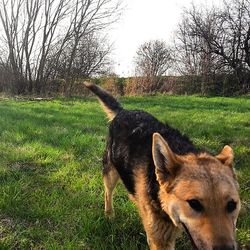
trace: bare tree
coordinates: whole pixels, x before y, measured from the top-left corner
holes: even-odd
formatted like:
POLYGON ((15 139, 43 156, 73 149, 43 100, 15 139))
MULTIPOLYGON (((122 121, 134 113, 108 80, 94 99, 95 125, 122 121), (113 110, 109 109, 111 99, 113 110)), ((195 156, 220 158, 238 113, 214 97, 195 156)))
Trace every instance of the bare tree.
MULTIPOLYGON (((67 80, 66 84, 67 94, 70 94, 73 83, 76 81, 83 78, 88 78, 92 76, 105 75, 109 74, 111 72, 112 60, 110 59, 110 55, 112 47, 105 38, 102 38, 93 33, 82 37, 79 42, 77 47, 75 48, 75 40, 70 40, 65 48, 61 51, 59 59, 57 59, 52 50, 51 56, 48 59, 48 68, 47 70, 53 74, 55 78, 59 78, 67 80), (73 61, 71 56, 74 49, 74 55, 73 61)), ((55 53, 57 53, 58 49, 55 49, 55 53)), ((59 44, 60 47, 60 41, 59 44)))
MULTIPOLYGON (((79 48, 84 49, 85 54, 85 59, 88 53, 92 54, 92 60, 88 60, 88 65, 83 66, 87 69, 88 68, 93 70, 96 67, 101 66, 102 60, 105 65, 104 58, 106 61, 106 56, 110 51, 111 47, 104 49, 107 43, 101 48, 100 43, 97 47, 97 42, 94 46, 93 34, 94 35, 118 19, 120 12, 120 8, 121 2, 116 0, 117 1, 107 0, 84 0, 86 1, 79 0, 75 0, 75 7, 70 18, 70 22, 71 24, 67 32, 67 36, 65 36, 59 41, 60 47, 56 56, 57 60, 57 64, 61 64, 60 63, 61 52, 65 55, 65 51, 67 51, 67 62, 64 69, 64 77, 69 84, 72 76, 75 76, 74 70, 75 66, 75 62, 79 56, 79 48), (93 61, 93 53, 91 51, 87 52, 85 48, 94 49, 92 48, 99 49, 99 56, 96 51, 96 57, 93 61), (97 60, 99 62, 97 65, 97 60)), ((83 52, 82 57, 83 59, 83 52)))
POLYGON ((4 62, 5 61, 0 60, 0 92, 13 92, 13 87, 11 83, 14 81, 13 76, 11 68, 9 64, 4 62))
POLYGON ((10 65, 15 79, 14 82, 17 83, 17 93, 26 92, 41 92, 46 81, 53 76, 53 71, 48 70, 48 59, 51 54, 51 50, 58 50, 54 53, 56 64, 59 64, 59 59, 61 54, 70 43, 72 47, 67 70, 68 77, 70 75, 78 46, 83 37, 89 36, 87 35, 102 30, 118 18, 120 11, 120 0, 38 0, 34 1, 26 0, 0 0, 0 23, 3 29, 3 34, 1 46, 7 46, 8 50, 8 56, 6 60, 10 65))
MULTIPOLYGON (((199 91, 200 93, 204 95, 208 93, 209 89, 213 87, 213 79, 215 75, 221 72, 223 65, 219 56, 213 53, 207 44, 206 40, 201 36, 197 36, 195 30, 192 19, 186 14, 178 25, 178 29, 176 33, 175 42, 175 56, 174 54, 176 70, 181 74, 185 76, 187 82, 192 83, 193 87, 193 90, 199 91)), ((208 25, 210 29, 213 29, 215 20, 211 14, 206 12, 207 13, 203 13, 203 17, 208 25)))
POLYGON ((101 75, 109 73, 109 69, 111 62, 111 60, 109 56, 112 48, 106 40, 105 38, 100 38, 93 34, 89 34, 85 37, 81 38, 75 51, 74 42, 71 44, 69 43, 59 60, 61 66, 58 72, 62 78, 66 78, 67 74, 72 78, 79 78, 81 77, 86 78, 90 77, 94 75, 101 75), (74 50, 75 55, 73 61, 70 56, 72 54, 72 50, 74 50), (68 73, 67 71, 70 67, 71 69, 68 73))
POLYGON ((0 5, 0 13, 1 23, 4 30, 4 35, 3 39, 7 46, 9 53, 8 59, 12 69, 15 81, 17 85, 17 93, 26 91, 27 89, 31 91, 33 87, 32 83, 36 82, 35 86, 37 91, 40 92, 40 86, 39 84, 43 77, 43 70, 46 60, 46 56, 55 37, 55 32, 58 25, 65 15, 66 13, 66 6, 67 2, 64 0, 59 1, 51 0, 39 0, 35 1, 23 0, 1 0, 0 5))
POLYGON ((164 75, 169 68, 170 61, 171 57, 170 54, 170 50, 167 46, 165 42, 157 40, 153 40, 155 41, 150 41, 143 44, 139 47, 136 53, 137 54, 135 60, 137 68, 137 69, 142 75, 147 76, 160 76, 164 75))
POLYGON ((152 41, 146 42, 139 47, 136 53, 135 61, 136 65, 136 70, 140 76, 146 77, 146 81, 143 83, 147 85, 148 91, 153 91, 159 87, 161 77, 166 74, 167 70, 170 68, 171 56, 170 50, 164 41, 154 40, 152 41))
MULTIPOLYGON (((181 38, 182 37, 188 38, 188 42, 193 41, 197 42, 195 47, 186 47, 185 50, 199 58, 202 54, 209 55, 213 59, 211 65, 215 71, 214 70, 215 75, 219 71, 224 73, 225 71, 229 75, 234 75, 236 79, 233 86, 227 86, 232 88, 231 92, 237 89, 242 93, 249 92, 250 70, 249 58, 250 50, 250 0, 225 0, 222 8, 214 7, 207 9, 198 8, 194 6, 190 9, 185 11, 184 15, 185 17, 186 32, 185 37, 182 32, 181 38)), ((186 40, 184 41, 179 40, 184 47, 186 40)), ((198 64, 202 67, 202 62, 198 64)))

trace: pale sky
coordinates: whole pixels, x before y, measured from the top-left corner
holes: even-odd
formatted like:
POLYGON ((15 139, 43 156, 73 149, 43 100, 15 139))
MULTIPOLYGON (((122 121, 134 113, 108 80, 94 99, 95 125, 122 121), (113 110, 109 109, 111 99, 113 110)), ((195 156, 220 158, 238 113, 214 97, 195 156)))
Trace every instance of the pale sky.
POLYGON ((177 25, 181 18, 183 7, 191 6, 191 3, 210 5, 214 0, 146 0, 124 0, 125 9, 121 19, 113 28, 110 33, 110 40, 114 42, 114 51, 113 56, 115 63, 115 73, 121 76, 128 76, 134 74, 134 68, 133 61, 137 48, 143 43, 149 40, 158 39, 168 42, 172 42, 173 33, 177 26, 177 25))

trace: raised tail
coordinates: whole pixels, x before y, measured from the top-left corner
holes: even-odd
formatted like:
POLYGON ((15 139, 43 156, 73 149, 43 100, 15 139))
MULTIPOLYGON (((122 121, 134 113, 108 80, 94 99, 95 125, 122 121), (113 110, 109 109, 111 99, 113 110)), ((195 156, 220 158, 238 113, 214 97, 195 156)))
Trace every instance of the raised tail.
POLYGON ((110 120, 114 120, 112 119, 123 109, 118 101, 111 95, 106 91, 100 87, 92 83, 86 82, 84 82, 84 85, 96 95, 97 95, 98 99, 100 102, 105 112, 110 120))

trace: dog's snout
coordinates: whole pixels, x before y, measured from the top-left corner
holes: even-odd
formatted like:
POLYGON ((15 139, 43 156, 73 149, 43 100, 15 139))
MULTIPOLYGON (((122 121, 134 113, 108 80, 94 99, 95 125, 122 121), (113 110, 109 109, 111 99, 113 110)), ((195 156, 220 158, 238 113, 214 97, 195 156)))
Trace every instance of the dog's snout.
POLYGON ((217 245, 219 246, 215 246, 214 245, 213 250, 235 250, 235 247, 230 245, 217 245))

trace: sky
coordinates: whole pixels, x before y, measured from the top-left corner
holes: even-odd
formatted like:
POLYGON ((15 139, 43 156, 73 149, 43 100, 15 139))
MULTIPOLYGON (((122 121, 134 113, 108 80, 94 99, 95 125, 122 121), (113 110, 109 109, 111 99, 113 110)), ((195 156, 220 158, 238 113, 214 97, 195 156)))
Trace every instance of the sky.
POLYGON ((123 14, 119 22, 115 24, 110 33, 110 39, 114 46, 113 56, 115 63, 114 67, 115 73, 121 76, 129 76, 134 75, 134 67, 133 63, 137 48, 142 44, 147 41, 155 39, 159 39, 171 43, 173 40, 173 34, 177 27, 179 21, 180 21, 183 8, 191 6, 191 3, 209 5, 214 0, 149 0, 123 0, 125 7, 123 14))

